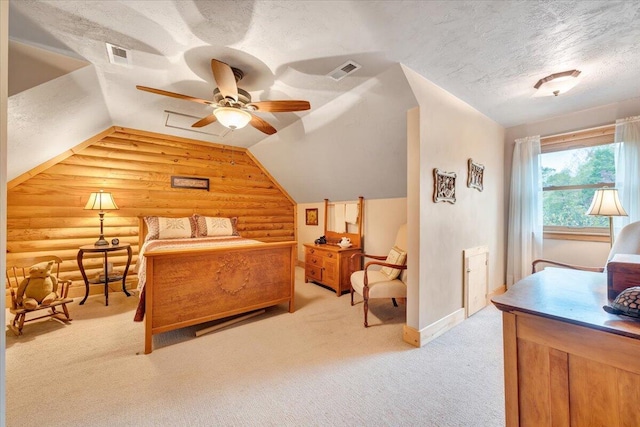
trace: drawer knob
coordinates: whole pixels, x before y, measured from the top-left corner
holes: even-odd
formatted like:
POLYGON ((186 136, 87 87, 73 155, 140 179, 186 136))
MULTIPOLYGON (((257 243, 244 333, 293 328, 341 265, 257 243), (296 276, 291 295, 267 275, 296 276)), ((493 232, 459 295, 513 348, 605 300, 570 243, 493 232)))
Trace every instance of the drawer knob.
POLYGON ((313 264, 317 263, 317 260, 316 259, 312 259, 312 263, 315 263, 313 264))
POLYGON ((332 258, 333 256, 332 252, 331 254, 330 252, 328 255, 329 258, 332 258))
POLYGON ((314 249, 310 249, 310 253, 314 254, 313 253, 316 251, 314 249))

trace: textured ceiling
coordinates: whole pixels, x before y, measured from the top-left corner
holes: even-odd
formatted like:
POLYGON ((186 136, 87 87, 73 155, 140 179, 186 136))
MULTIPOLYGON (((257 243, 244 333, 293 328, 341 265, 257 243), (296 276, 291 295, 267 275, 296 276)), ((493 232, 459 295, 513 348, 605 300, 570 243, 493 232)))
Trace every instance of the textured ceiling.
MULTIPOLYGON (((209 114, 204 106, 135 90, 136 83, 207 99, 216 85, 210 71, 210 58, 217 58, 242 69, 246 75, 239 85, 250 92, 255 100, 278 99, 307 99, 315 110, 388 68, 393 63, 403 63, 504 126, 508 127, 640 96, 640 2, 636 1, 357 1, 209 1, 187 0, 163 1, 20 1, 10 2, 10 38, 93 63, 112 122, 129 126, 133 114, 138 122, 162 120, 164 109, 200 117, 209 114), (545 75, 575 68, 582 71, 580 84, 562 97, 532 98, 534 84, 545 75), (105 41, 132 50, 133 66, 129 68, 108 63, 105 41), (364 67, 337 83, 325 75, 350 58, 364 67)), ((254 129, 244 129, 224 138, 226 143, 250 147, 265 136, 254 129)), ((309 112, 262 114, 279 131, 309 112)))

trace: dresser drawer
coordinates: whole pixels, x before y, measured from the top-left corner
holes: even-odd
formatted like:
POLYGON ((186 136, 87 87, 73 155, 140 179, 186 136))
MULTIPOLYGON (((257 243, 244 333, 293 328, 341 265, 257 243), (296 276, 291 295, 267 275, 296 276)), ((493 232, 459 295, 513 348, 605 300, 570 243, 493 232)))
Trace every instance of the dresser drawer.
POLYGON ((314 255, 307 253, 305 261, 307 265, 308 264, 313 266, 322 267, 322 257, 319 255, 314 255))
POLYGON ((305 275, 307 279, 321 281, 322 279, 322 270, 321 266, 317 266, 312 264, 307 263, 305 266, 305 275))

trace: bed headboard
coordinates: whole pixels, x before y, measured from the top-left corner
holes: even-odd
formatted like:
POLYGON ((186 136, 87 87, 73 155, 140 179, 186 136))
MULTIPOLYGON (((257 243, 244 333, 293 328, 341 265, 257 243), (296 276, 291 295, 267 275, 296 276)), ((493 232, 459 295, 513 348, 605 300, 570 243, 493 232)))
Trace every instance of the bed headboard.
POLYGON ((145 238, 148 232, 147 226, 143 216, 138 216, 138 242, 139 240, 138 246, 140 251, 144 243, 145 238))

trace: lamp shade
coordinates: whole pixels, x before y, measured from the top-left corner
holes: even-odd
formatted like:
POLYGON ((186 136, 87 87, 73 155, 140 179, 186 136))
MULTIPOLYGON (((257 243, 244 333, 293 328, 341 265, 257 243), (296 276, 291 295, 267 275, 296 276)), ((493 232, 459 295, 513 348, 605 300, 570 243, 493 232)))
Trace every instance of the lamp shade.
POLYGON ((245 111, 238 108, 230 107, 222 107, 215 109, 213 113, 218 121, 224 126, 231 129, 239 129, 244 127, 250 122, 251 118, 251 114, 245 111))
POLYGON ((118 208, 113 198, 111 193, 100 190, 100 192, 92 192, 84 209, 87 210, 97 210, 101 211, 108 210, 117 210, 118 208))
POLYGON ((618 191, 614 188, 605 187, 596 190, 590 207, 587 212, 586 215, 603 216, 626 216, 628 215, 622 206, 618 197, 618 191))

